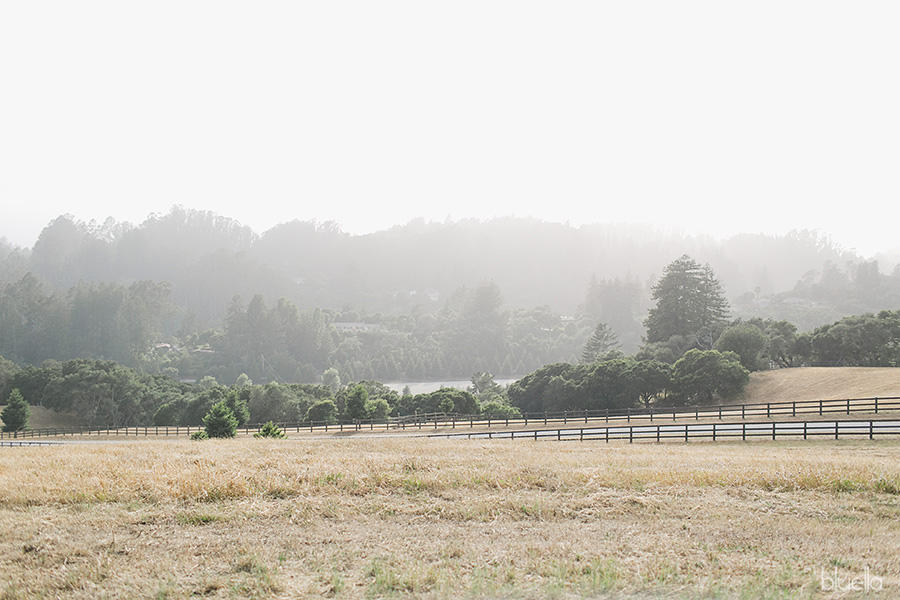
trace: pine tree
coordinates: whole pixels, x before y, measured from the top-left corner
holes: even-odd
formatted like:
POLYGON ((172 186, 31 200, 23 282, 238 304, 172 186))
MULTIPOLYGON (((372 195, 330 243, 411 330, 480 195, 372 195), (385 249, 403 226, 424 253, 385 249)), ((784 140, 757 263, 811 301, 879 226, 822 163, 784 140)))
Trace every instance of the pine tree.
POLYGON ((348 420, 363 420, 366 416, 365 404, 368 397, 368 393, 365 387, 361 385, 356 385, 350 392, 346 400, 346 404, 345 415, 348 420))
POLYGON ((235 436, 238 425, 238 421, 233 412, 227 406, 226 401, 222 400, 214 405, 203 419, 203 423, 208 437, 213 438, 230 438, 235 436))
POLYGON ((5 432, 16 432, 21 431, 27 428, 30 417, 30 407, 18 389, 12 389, 6 406, 0 415, 3 422, 3 426, 2 430, 5 432))
POLYGON ((269 438, 282 439, 286 437, 285 433, 271 421, 268 421, 261 429, 260 431, 254 434, 254 438, 269 438))
POLYGON ((687 255, 684 255, 667 266, 662 277, 652 289, 652 297, 656 304, 649 312, 645 322, 648 343, 665 342, 674 336, 681 336, 696 346, 710 348, 727 323, 729 306, 721 287, 712 270, 707 264, 702 266, 687 255))
POLYGON ((618 338, 614 331, 605 323, 599 323, 596 327, 592 335, 583 348, 581 359, 581 363, 588 363, 595 362, 602 359, 609 351, 614 349, 619 346, 618 338))

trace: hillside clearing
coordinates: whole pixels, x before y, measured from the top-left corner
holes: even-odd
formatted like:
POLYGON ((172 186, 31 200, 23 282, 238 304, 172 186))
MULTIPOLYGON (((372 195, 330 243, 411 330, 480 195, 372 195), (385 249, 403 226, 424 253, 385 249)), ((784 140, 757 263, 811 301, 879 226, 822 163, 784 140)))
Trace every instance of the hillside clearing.
POLYGON ((757 372, 752 374, 750 381, 744 393, 736 402, 745 403, 784 402, 806 400, 885 397, 900 397, 900 368, 864 367, 808 367, 757 372))

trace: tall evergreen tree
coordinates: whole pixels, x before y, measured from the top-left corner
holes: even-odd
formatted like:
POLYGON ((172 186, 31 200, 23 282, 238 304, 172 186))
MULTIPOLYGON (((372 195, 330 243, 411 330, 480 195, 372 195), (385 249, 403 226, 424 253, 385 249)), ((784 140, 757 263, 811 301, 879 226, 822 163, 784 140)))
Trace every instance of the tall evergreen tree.
POLYGON ((729 306, 721 286, 709 265, 701 265, 686 254, 666 266, 663 276, 652 289, 652 298, 657 304, 651 308, 645 321, 648 343, 667 342, 672 336, 679 336, 691 340, 696 347, 709 349, 727 324, 729 306))
POLYGON ((5 432, 16 432, 21 431, 27 428, 30 417, 30 407, 18 389, 14 388, 11 392, 6 406, 0 415, 3 422, 3 426, 2 430, 5 432))
POLYGON ((366 413, 365 404, 368 398, 368 392, 364 385, 359 384, 350 390, 349 394, 346 400, 346 406, 345 415, 347 419, 354 420, 360 420, 366 418, 366 413))
POLYGON ((605 323, 598 323, 591 337, 586 343, 583 349, 581 359, 581 363, 592 363, 603 359, 608 352, 619 346, 618 338, 615 332, 605 323))

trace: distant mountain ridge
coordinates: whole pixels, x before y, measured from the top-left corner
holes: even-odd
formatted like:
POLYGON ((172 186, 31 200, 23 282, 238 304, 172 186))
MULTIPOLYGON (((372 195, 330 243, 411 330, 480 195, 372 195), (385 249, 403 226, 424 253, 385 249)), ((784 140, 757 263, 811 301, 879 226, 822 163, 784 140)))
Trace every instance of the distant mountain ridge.
MULTIPOLYGON (((263 295, 270 303, 285 296, 302 309, 314 307, 345 308, 394 314, 431 312, 453 303, 456 292, 491 280, 500 288, 505 305, 512 308, 547 306, 564 315, 583 310, 592 281, 624 281, 639 291, 641 308, 647 308, 650 287, 670 261, 685 253, 713 268, 737 314, 763 313, 774 301, 819 284, 837 271, 852 286, 860 265, 871 264, 813 231, 795 231, 783 236, 743 234, 723 240, 661 232, 648 227, 616 224, 581 226, 510 217, 481 221, 475 219, 438 223, 419 220, 367 235, 348 235, 337 224, 296 221, 282 224, 259 234, 231 219, 211 212, 173 207, 166 215, 154 215, 137 226, 109 220, 102 224, 80 222, 65 214, 47 225, 32 249, 16 250, 7 244, 0 254, 0 278, 9 282, 28 270, 62 291, 80 281, 129 282, 146 279, 172 282, 172 300, 209 326, 220 322, 233 296, 263 295)), ((808 299, 820 314, 799 326, 833 321, 844 310, 824 297, 808 299)), ((846 309, 879 309, 855 304, 846 309)), ((797 303, 784 308, 797 312, 797 303)), ((888 293, 883 302, 895 302, 888 293)))

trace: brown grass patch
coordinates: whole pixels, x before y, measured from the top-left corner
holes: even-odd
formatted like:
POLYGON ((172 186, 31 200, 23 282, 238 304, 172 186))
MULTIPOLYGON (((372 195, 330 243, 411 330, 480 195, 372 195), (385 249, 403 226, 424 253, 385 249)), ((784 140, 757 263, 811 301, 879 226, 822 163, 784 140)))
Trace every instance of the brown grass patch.
MULTIPOLYGON (((77 416, 72 414, 56 412, 42 406, 30 406, 30 411, 29 428, 33 429, 54 428, 71 428, 73 424, 78 422, 77 416)), ((0 404, 0 413, 6 405, 0 404)), ((0 424, 2 424, 2 419, 0 419, 0 424)))
POLYGON ((743 395, 738 401, 742 403, 773 402, 785 402, 807 400, 885 397, 900 397, 900 368, 864 367, 808 367, 757 372, 751 375, 751 379, 743 395))
POLYGON ((455 441, 416 439, 360 440, 140 442, 11 449, 0 454, 0 598, 74 597, 423 597, 430 598, 541 597, 815 598, 829 597, 820 586, 822 570, 855 575, 866 570, 882 578, 887 597, 900 594, 900 443, 862 443, 626 445, 455 441))

